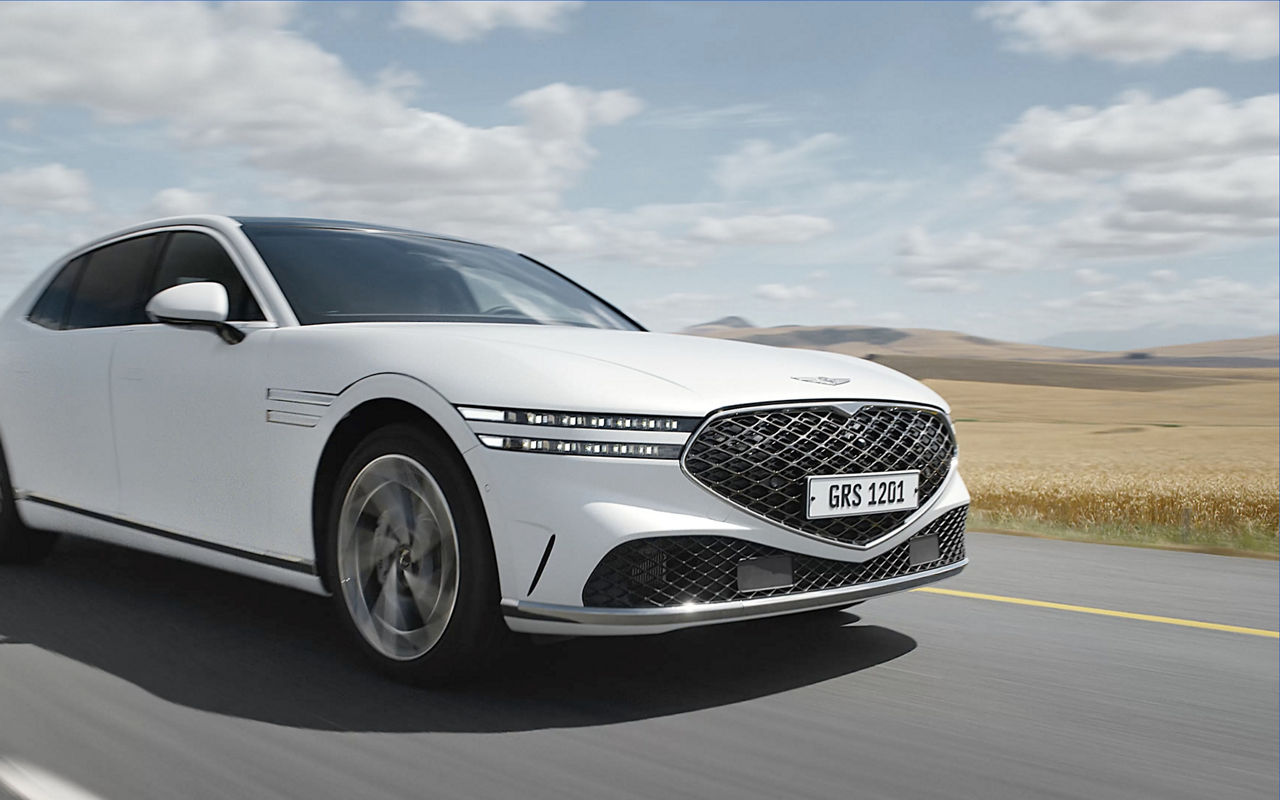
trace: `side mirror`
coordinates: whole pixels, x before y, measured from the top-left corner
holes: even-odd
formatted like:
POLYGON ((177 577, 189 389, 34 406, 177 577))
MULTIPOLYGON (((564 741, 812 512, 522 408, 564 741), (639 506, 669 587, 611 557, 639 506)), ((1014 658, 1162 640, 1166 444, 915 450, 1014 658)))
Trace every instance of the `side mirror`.
POLYGON ((244 340, 244 333, 226 322, 228 314, 229 302, 225 287, 218 282, 194 282, 171 287, 154 295, 146 306, 146 313, 152 319, 159 322, 176 325, 212 327, 230 345, 244 340))

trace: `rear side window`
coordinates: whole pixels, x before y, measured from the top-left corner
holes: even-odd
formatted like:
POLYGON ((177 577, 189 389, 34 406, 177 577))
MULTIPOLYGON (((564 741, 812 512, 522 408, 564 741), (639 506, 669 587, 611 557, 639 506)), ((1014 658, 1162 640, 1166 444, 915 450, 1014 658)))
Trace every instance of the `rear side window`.
POLYGON ((223 285, 228 295, 228 320, 233 321, 262 321, 265 317, 231 258, 222 246, 212 237, 198 232, 182 231, 173 234, 164 250, 149 296, 173 286, 195 282, 216 282, 223 285))
POLYGON ((64 322, 68 303, 83 265, 88 257, 82 256, 68 263, 58 274, 46 289, 32 309, 28 317, 31 322, 55 330, 61 329, 64 322))
POLYGON ((147 322, 144 310, 143 290, 149 277, 153 252, 160 237, 156 234, 134 238, 108 245, 90 253, 72 297, 65 327, 73 329, 141 324, 147 322))

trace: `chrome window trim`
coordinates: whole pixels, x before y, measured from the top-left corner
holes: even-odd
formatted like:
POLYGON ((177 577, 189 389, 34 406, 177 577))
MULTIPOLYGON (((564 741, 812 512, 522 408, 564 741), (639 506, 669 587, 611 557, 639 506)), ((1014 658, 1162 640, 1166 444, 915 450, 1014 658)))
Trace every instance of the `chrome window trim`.
POLYGON ((690 436, 679 458, 680 471, 692 482, 708 494, 729 505, 776 528, 826 544, 863 552, 878 546, 898 535, 918 521, 937 505, 939 499, 944 496, 957 471, 958 457, 953 456, 946 476, 930 500, 922 505, 899 526, 880 537, 864 544, 855 544, 824 537, 782 524, 750 509, 714 491, 691 473, 685 464, 689 449, 707 427, 718 419, 739 414, 767 411, 804 410, 818 408, 834 408, 850 416, 865 407, 903 408, 924 410, 939 414, 945 422, 954 442, 955 431, 949 414, 940 408, 926 404, 871 400, 852 400, 848 401, 808 401, 731 407, 718 410, 708 415, 690 436))

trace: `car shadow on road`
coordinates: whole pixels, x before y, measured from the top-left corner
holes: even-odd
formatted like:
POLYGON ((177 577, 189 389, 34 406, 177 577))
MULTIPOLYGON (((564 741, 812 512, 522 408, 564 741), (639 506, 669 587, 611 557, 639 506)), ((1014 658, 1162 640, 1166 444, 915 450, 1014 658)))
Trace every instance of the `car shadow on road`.
POLYGON ((220 714, 307 729, 368 732, 498 732, 611 724, 715 707, 790 690, 864 670, 905 655, 915 648, 914 640, 894 630, 863 624, 852 613, 822 614, 696 629, 657 636, 573 640, 543 645, 517 644, 495 669, 464 684, 446 689, 414 689, 388 681, 368 667, 340 631, 328 600, 206 568, 65 536, 52 558, 43 567, 0 567, 0 641, 32 644, 109 673, 170 702, 220 714))

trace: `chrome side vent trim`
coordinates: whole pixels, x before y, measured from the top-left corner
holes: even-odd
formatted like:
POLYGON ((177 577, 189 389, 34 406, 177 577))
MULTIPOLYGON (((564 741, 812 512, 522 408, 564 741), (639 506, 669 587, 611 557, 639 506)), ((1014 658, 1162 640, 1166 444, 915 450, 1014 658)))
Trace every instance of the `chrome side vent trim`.
POLYGON ((300 413, 276 410, 268 410, 266 413, 266 418, 268 422, 304 427, 315 427, 321 418, 320 416, 300 413))
POLYGON ((335 394, 305 391, 269 388, 267 392, 267 400, 272 401, 329 407, 336 398, 335 394))
POLYGON ((288 389, 268 388, 266 393, 267 405, 266 422, 301 427, 315 427, 322 418, 325 410, 335 402, 337 394, 288 389))

